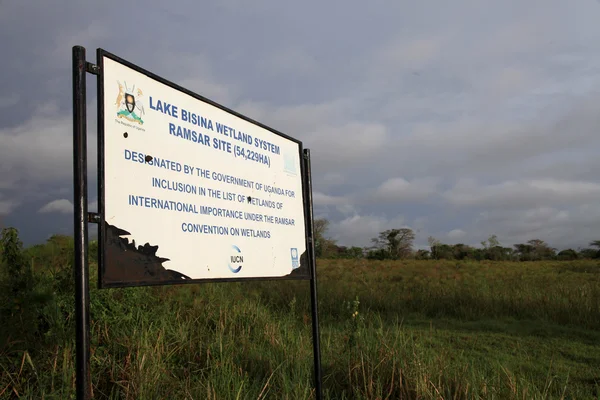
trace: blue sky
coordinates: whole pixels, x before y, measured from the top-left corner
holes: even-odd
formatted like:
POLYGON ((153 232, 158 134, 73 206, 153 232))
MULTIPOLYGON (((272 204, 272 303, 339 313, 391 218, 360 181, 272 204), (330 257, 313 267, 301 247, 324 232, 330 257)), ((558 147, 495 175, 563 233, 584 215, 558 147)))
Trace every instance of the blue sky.
MULTIPOLYGON (((377 232, 394 227, 411 227, 417 231, 416 246, 425 247, 430 234, 443 242, 477 244, 494 233, 506 247, 537 237, 558 248, 586 246, 589 241, 600 239, 600 181, 598 177, 600 141, 600 2, 594 0, 456 1, 282 2, 268 0, 203 2, 183 1, 131 3, 115 2, 18 1, 0 2, 0 33, 2 37, 0 112, 0 224, 18 227, 26 243, 40 242, 53 233, 72 233, 71 46, 79 44, 87 48, 89 61, 95 61, 95 48, 101 47, 177 83, 299 139, 312 151, 315 215, 331 219, 330 235, 345 245, 368 245, 377 232)), ((90 211, 95 205, 95 84, 89 76, 90 211)))

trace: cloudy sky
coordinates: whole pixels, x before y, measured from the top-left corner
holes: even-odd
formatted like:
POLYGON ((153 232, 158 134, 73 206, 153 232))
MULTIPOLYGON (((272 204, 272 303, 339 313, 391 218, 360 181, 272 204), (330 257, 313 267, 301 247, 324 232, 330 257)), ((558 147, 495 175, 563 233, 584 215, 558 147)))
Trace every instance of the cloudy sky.
MULTIPOLYGON (((344 245, 370 245, 370 239, 386 228, 411 227, 417 232, 416 246, 424 248, 430 235, 446 243, 478 244, 494 233, 506 247, 537 237, 558 248, 585 246, 600 235, 600 2, 596 0, 466 0, 285 2, 272 0, 184 1, 120 2, 4 0, 0 2, 0 88, 0 225, 18 227, 26 244, 44 241, 51 233, 72 233, 72 139, 71 46, 79 44, 87 48, 89 61, 95 62, 95 48, 102 47, 164 77, 303 141, 312 152, 315 214, 331 220, 329 235, 344 245)), ((95 211, 95 83, 89 75, 89 103, 90 211, 95 211)))

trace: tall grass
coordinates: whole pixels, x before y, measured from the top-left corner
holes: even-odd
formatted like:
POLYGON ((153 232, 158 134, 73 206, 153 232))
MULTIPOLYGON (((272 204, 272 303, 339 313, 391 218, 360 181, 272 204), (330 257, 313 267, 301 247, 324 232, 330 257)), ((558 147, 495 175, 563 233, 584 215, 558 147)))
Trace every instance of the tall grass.
POLYGON ((540 319, 566 325, 572 325, 594 329, 600 329, 600 261, 519 263, 515 262, 446 262, 424 261, 392 262, 362 261, 330 262, 322 261, 319 268, 320 278, 323 282, 321 307, 324 314, 334 315, 339 311, 337 300, 357 295, 362 299, 362 304, 373 312, 396 315, 417 312, 433 318, 457 318, 467 320, 507 317, 521 319, 540 319))
MULTIPOLYGON (((320 260, 318 265, 319 301, 324 394, 327 399, 500 399, 597 398, 600 366, 600 268, 597 262, 508 263, 333 261, 320 260)), ((91 280, 91 360, 94 399, 314 399, 312 380, 312 350, 308 282, 258 282, 99 290, 91 280)), ((61 399, 74 398, 74 305, 69 253, 52 255, 56 265, 50 271, 40 258, 33 257, 37 291, 48 296, 29 323, 35 340, 21 341, 13 326, 3 326, 0 357, 0 398, 61 399)), ((94 263, 90 275, 95 276, 94 263)))

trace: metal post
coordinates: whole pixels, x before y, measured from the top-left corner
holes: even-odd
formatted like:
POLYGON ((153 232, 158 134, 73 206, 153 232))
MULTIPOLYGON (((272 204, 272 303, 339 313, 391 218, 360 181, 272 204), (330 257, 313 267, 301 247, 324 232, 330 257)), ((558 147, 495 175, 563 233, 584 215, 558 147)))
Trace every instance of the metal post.
POLYGON ((320 350, 320 340, 318 316, 317 282, 316 271, 316 259, 314 237, 314 219, 313 210, 312 187, 312 182, 310 153, 310 149, 304 149, 304 159, 306 175, 308 210, 308 216, 310 225, 309 230, 310 238, 308 251, 311 274, 310 284, 311 288, 311 303, 312 325, 313 346, 316 398, 318 400, 322 400, 322 376, 320 350))
POLYGON ((86 107, 86 55, 85 48, 80 46, 74 46, 72 50, 73 98, 73 144, 74 212, 75 261, 74 266, 75 290, 76 332, 76 399, 81 400, 91 399, 90 354, 89 291, 88 250, 88 225, 87 204, 88 200, 87 185, 87 153, 86 138, 87 134, 86 107))

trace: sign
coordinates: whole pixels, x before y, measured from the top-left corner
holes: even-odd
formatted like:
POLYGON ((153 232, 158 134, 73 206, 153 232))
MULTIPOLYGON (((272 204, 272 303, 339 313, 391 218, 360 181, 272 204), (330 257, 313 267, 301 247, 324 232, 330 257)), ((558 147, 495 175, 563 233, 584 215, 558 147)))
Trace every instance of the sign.
POLYGON ((307 209, 303 182, 302 143, 176 85, 100 49, 98 55, 99 76, 100 218, 100 287, 192 282, 200 280, 224 280, 256 278, 310 278, 307 251, 307 209))

